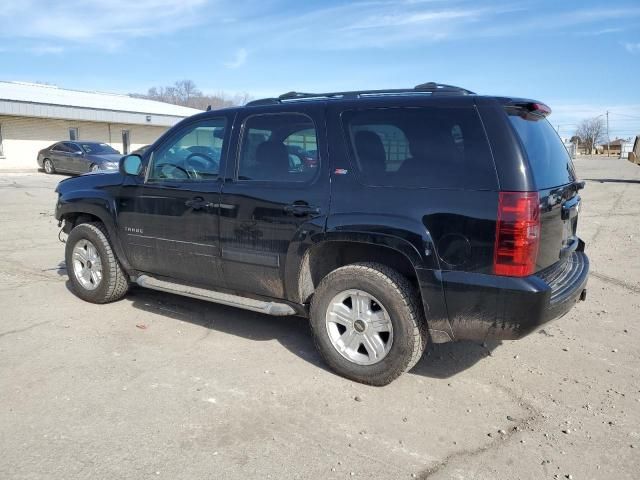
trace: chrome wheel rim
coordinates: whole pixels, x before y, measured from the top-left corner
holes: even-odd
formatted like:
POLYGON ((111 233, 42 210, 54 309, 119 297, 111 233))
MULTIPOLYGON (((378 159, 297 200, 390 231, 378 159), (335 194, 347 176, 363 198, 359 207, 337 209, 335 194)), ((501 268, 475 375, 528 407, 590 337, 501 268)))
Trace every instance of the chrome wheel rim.
POLYGON ((381 302, 372 295, 361 290, 354 289, 341 292, 333 298, 329 304, 326 315, 326 330, 332 345, 344 358, 358 365, 371 365, 379 362, 385 358, 390 351, 393 341, 393 326, 389 314, 381 302))
POLYGON ((80 285, 87 290, 94 290, 100 285, 103 276, 101 259, 97 250, 94 244, 88 240, 84 239, 78 241, 74 247, 72 255, 73 267, 73 272, 80 285))
POLYGON ((52 173, 52 165, 50 160, 46 160, 44 163, 44 168, 46 173, 52 173))

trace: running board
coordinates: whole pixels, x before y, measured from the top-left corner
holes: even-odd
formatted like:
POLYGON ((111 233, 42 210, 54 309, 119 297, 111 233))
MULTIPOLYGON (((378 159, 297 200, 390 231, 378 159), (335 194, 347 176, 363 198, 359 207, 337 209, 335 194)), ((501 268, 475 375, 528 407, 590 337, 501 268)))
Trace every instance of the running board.
POLYGON ((234 295, 200 288, 187 286, 162 280, 146 275, 142 275, 136 278, 136 283, 142 287, 189 297, 240 308, 276 316, 296 315, 295 310, 289 305, 282 303, 262 301, 234 295))

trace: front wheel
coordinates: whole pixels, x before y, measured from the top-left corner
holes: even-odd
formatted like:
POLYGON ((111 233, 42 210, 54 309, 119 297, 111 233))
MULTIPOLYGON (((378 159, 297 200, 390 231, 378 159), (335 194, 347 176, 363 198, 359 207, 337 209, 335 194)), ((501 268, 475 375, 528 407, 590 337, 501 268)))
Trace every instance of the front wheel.
POLYGON ((427 342, 426 326, 422 309, 416 289, 398 272, 382 264, 370 263, 361 263, 341 267, 328 274, 320 283, 313 296, 311 307, 311 326, 317 348, 330 367, 339 374, 362 383, 381 386, 389 383, 416 364, 423 354, 427 342))
POLYGON ((83 223, 74 227, 70 233, 66 243, 65 259, 69 278, 72 284, 74 293, 83 300, 94 303, 106 303, 120 299, 126 294, 129 284, 126 274, 122 269, 110 245, 104 224, 97 223, 83 223))
POLYGON ((51 160, 49 159, 45 159, 43 162, 43 168, 46 174, 51 174, 55 173, 55 168, 51 160))

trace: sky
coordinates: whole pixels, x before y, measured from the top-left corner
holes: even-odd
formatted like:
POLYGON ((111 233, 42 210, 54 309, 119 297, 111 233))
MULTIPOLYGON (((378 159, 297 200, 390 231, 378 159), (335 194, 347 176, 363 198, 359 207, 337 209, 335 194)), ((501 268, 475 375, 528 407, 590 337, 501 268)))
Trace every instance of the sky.
POLYGON ((609 113, 610 138, 640 134, 640 8, 639 1, 541 0, 534 1, 426 0, 287 1, 283 0, 0 0, 0 80, 44 82, 66 88, 124 93, 145 92, 151 87, 168 85, 179 79, 192 79, 204 93, 247 93, 256 98, 276 95, 293 90, 317 92, 411 87, 429 81, 457 85, 482 94, 535 98, 548 104, 553 110, 550 120, 563 137, 572 135, 579 120, 609 113))

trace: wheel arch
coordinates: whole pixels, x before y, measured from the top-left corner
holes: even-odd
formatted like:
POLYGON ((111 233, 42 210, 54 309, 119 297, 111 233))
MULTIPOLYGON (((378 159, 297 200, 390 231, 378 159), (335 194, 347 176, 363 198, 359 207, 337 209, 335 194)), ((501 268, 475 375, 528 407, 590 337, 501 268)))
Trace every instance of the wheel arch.
POLYGON ((111 205, 109 200, 105 198, 92 198, 91 203, 84 201, 82 202, 70 201, 70 199, 61 199, 57 207, 56 216, 60 222, 64 221, 63 231, 68 234, 75 226, 81 223, 94 222, 99 222, 103 224, 107 231, 109 241, 118 260, 124 269, 129 273, 133 270, 128 260, 119 238, 114 219, 114 209, 111 205))
POLYGON ((299 303, 308 303, 316 288, 322 279, 333 270, 346 265, 363 262, 373 262, 383 264, 393 268, 403 275, 418 288, 417 274, 411 258, 404 252, 389 246, 356 240, 343 239, 339 238, 330 238, 315 244, 308 249, 302 259, 298 274, 296 294, 299 303))
POLYGON ((331 271, 348 264, 363 262, 376 262, 393 268, 406 277, 419 293, 419 299, 424 310, 432 341, 439 343, 449 341, 454 338, 449 321, 440 267, 429 232, 423 227, 421 235, 406 231, 402 236, 363 231, 363 229, 349 231, 329 232, 309 245, 296 263, 296 271, 289 265, 287 288, 290 300, 300 304, 309 304, 312 297, 320 281, 331 271))

